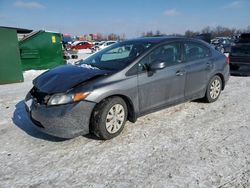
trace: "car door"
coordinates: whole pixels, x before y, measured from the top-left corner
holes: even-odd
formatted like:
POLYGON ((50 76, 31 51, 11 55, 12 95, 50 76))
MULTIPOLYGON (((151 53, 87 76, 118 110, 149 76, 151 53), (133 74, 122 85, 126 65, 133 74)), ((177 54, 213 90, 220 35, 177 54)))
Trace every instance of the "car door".
POLYGON ((76 49, 82 49, 83 43, 81 42, 76 45, 76 49))
POLYGON ((87 42, 83 42, 82 45, 81 49, 87 49, 88 47, 88 43, 87 42))
POLYGON ((192 42, 185 42, 184 45, 184 60, 187 65, 186 68, 186 74, 185 95, 185 99, 189 99, 197 97, 201 97, 204 93, 206 89, 209 77, 209 74, 213 67, 213 62, 211 57, 211 53, 210 49, 206 46, 200 43, 192 42))
POLYGON ((174 42, 172 43, 165 44, 155 49, 145 57, 139 62, 138 85, 139 107, 142 114, 154 109, 165 105, 171 103, 184 99, 185 77, 185 69, 184 65, 181 60, 182 56, 181 51, 181 47, 179 42, 174 42), (167 66, 163 69, 155 71, 154 72, 150 71, 150 66, 156 61, 160 61, 165 62, 167 66))

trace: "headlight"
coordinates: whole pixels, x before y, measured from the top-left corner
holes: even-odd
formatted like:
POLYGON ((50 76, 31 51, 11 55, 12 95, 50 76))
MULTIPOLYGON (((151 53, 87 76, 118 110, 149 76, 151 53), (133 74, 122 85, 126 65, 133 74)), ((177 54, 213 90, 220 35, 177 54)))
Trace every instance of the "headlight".
POLYGON ((80 92, 78 93, 62 94, 55 94, 51 96, 48 102, 48 105, 57 105, 70 103, 75 102, 82 100, 84 100, 89 94, 89 92, 80 92))

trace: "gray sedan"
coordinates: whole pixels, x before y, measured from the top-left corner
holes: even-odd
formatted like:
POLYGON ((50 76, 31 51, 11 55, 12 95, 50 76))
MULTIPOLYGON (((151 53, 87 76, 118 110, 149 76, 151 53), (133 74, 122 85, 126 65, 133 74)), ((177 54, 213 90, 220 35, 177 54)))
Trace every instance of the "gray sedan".
POLYGON ((161 109, 187 101, 203 98, 207 102, 213 102, 217 100, 225 86, 229 78, 229 61, 224 55, 211 48, 210 45, 199 40, 177 37, 155 37, 151 38, 141 38, 117 43, 99 52, 94 54, 85 60, 81 60, 75 65, 66 65, 57 67, 42 74, 33 80, 33 87, 26 97, 26 109, 35 127, 44 132, 59 137, 68 138, 93 133, 102 139, 110 139, 120 134, 127 120, 134 122, 141 116, 161 109))

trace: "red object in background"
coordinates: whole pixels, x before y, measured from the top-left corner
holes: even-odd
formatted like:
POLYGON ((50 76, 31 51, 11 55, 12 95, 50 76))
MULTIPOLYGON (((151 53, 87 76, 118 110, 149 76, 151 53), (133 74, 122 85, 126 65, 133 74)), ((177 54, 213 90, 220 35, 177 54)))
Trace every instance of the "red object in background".
POLYGON ((92 44, 88 42, 84 41, 85 42, 80 42, 72 46, 71 45, 71 49, 89 49, 93 47, 93 44, 92 44))
POLYGON ((90 34, 90 35, 92 38, 92 40, 97 40, 98 36, 97 38, 97 34, 90 34))
POLYGON ((229 64, 230 64, 230 58, 228 57, 226 57, 226 63, 229 64))

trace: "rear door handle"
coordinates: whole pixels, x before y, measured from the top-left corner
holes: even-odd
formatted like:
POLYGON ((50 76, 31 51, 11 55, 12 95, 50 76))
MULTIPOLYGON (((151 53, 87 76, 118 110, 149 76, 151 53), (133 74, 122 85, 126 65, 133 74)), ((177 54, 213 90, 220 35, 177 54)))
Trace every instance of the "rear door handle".
POLYGON ((176 76, 183 76, 185 73, 185 71, 180 70, 176 72, 176 76))

